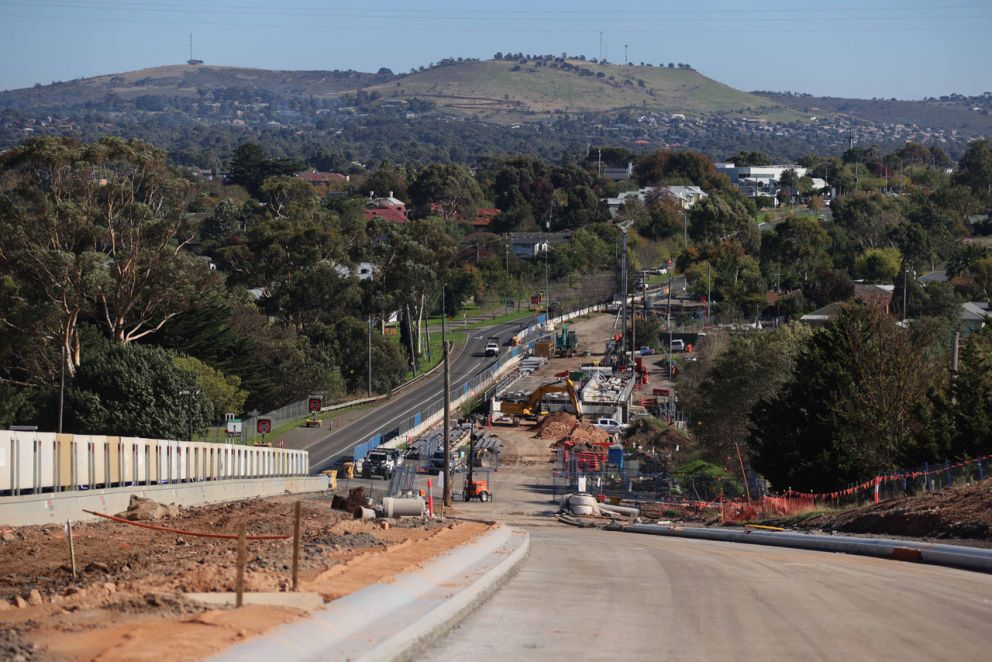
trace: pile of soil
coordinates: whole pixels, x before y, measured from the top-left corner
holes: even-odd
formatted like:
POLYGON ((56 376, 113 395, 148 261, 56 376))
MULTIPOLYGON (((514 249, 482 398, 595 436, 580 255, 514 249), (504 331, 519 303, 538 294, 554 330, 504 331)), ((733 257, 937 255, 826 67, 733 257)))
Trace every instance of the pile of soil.
POLYGON ((805 518, 799 525, 805 528, 814 528, 854 533, 869 533, 915 537, 956 538, 982 540, 992 540, 992 479, 970 485, 952 488, 936 492, 889 500, 861 508, 821 514, 805 518))
POLYGON ((603 430, 588 422, 580 421, 574 416, 566 412, 555 412, 546 417, 537 427, 536 438, 553 441, 552 447, 560 442, 570 440, 578 445, 587 445, 604 444, 609 442, 609 435, 603 430))
POLYGON ((554 412, 544 418, 536 428, 536 437, 540 439, 558 441, 568 436, 578 423, 576 417, 566 412, 554 412))

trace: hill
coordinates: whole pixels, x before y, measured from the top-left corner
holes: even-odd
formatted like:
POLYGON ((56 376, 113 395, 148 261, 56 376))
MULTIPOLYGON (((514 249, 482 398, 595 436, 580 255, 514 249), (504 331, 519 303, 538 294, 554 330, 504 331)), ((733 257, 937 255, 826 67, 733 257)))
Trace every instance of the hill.
POLYGON ((358 90, 369 85, 382 84, 398 78, 386 69, 375 74, 352 71, 282 71, 207 65, 169 65, 116 74, 100 76, 0 92, 0 107, 37 107, 70 106, 103 100, 110 94, 125 100, 141 97, 196 98, 207 91, 226 90, 241 90, 264 91, 276 96, 293 98, 322 97, 358 90))
POLYGON ((142 97, 199 98, 208 93, 215 97, 218 90, 266 92, 279 97, 293 99, 313 98, 328 99, 365 92, 377 95, 381 100, 417 98, 433 102, 438 109, 458 115, 501 122, 513 122, 546 118, 559 113, 596 113, 626 109, 695 115, 735 113, 772 118, 788 117, 796 114, 780 104, 731 88, 690 69, 600 64, 585 61, 534 59, 523 63, 505 60, 453 62, 398 76, 385 69, 376 74, 347 71, 277 71, 208 65, 173 65, 38 86, 0 93, 0 107, 32 108, 76 105, 99 102, 111 95, 125 101, 142 97))
POLYGON ((935 101, 912 101, 892 99, 860 99, 836 97, 820 97, 802 94, 767 92, 755 92, 754 94, 778 105, 784 105, 808 115, 843 115, 878 124, 900 124, 953 129, 974 135, 992 134, 992 116, 987 108, 974 109, 961 105, 952 105, 935 101))
POLYGON ((695 70, 646 66, 603 64, 577 60, 551 60, 533 59, 524 63, 513 60, 471 61, 438 66, 406 76, 391 84, 370 87, 387 97, 427 99, 451 113, 498 121, 539 119, 562 113, 600 113, 628 109, 665 113, 679 113, 696 116, 723 113, 735 113, 772 118, 796 115, 780 104, 735 89, 704 76, 695 70))

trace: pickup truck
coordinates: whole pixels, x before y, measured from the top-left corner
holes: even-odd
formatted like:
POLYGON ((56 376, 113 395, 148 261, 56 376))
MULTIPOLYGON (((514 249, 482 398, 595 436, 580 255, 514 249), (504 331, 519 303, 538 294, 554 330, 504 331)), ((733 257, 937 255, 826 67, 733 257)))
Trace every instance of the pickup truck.
POLYGON ((622 433, 631 426, 627 424, 620 423, 614 419, 610 418, 600 418, 593 424, 597 427, 611 434, 622 433))
POLYGON ((363 478, 371 478, 379 476, 387 480, 390 479, 395 469, 404 462, 400 451, 393 449, 383 449, 379 448, 371 451, 362 463, 362 469, 361 474, 363 478))
POLYGON ((488 339, 485 350, 485 357, 498 356, 500 345, 498 336, 493 336, 488 339))

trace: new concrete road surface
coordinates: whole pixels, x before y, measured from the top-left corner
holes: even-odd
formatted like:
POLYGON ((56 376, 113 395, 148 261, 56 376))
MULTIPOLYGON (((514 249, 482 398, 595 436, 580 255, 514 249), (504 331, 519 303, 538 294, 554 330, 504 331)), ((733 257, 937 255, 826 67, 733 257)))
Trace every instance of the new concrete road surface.
MULTIPOLYGON (((311 474, 331 467, 337 458, 347 454, 356 445, 364 442, 376 434, 393 430, 417 413, 440 403, 442 399, 442 371, 438 370, 435 374, 421 382, 404 390, 374 409, 361 418, 331 432, 323 438, 306 446, 309 453, 311 474)), ((452 399, 461 395, 463 384, 488 369, 497 359, 483 356, 487 338, 494 335, 500 338, 502 351, 508 351, 506 344, 515 333, 534 322, 535 316, 487 328, 471 331, 464 349, 451 364, 450 375, 452 399)))
POLYGON ((426 653, 429 660, 755 660, 992 660, 992 575, 855 556, 550 526, 531 527, 531 554, 517 575, 487 602, 426 653))
POLYGON ((530 532, 531 552, 516 575, 450 633, 433 644, 423 657, 430 660, 485 662, 491 660, 844 660, 992 660, 992 575, 869 557, 575 528, 559 523, 552 517, 557 507, 548 482, 547 444, 526 432, 511 437, 506 433, 508 463, 492 476, 496 499, 488 504, 455 502, 462 516, 499 519, 530 532), (520 453, 522 460, 514 464, 511 456, 520 453))

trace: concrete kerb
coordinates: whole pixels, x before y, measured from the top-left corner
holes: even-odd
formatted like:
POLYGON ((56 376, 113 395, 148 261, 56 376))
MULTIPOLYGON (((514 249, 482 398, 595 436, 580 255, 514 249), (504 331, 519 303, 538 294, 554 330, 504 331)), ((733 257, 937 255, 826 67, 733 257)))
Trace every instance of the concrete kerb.
POLYGON ((636 524, 625 526, 608 526, 607 530, 666 536, 784 547, 809 550, 870 556, 895 560, 910 561, 974 571, 992 573, 992 549, 978 548, 903 540, 797 533, 718 529, 697 527, 684 528, 659 525, 636 524))
POLYGON ((386 660, 409 659, 419 650, 448 631, 508 580, 529 552, 529 535, 524 531, 500 526, 470 542, 432 560, 419 569, 398 575, 390 584, 376 584, 331 602, 301 620, 281 626, 265 635, 230 648, 212 659, 230 661, 287 659, 302 660, 346 659, 351 660, 386 660))

